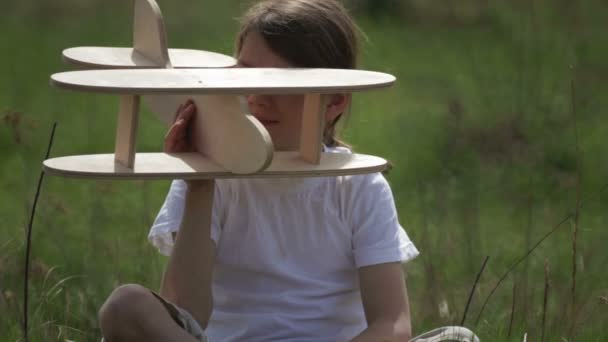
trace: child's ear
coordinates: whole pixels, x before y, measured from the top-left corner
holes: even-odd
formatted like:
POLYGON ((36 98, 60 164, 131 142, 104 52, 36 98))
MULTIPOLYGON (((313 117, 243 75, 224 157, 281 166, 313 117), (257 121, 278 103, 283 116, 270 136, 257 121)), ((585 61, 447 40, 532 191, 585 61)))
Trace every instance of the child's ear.
POLYGON ((334 120, 341 114, 345 112, 347 108, 350 103, 351 98, 351 94, 333 94, 327 95, 326 114, 326 119, 329 123, 334 120))

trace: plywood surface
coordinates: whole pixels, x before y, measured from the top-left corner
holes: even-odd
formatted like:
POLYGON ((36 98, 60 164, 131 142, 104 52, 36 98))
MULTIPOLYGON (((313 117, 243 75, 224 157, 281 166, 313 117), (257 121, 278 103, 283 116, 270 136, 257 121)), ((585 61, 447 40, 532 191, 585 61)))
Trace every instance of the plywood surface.
MULTIPOLYGON (((84 68, 103 69, 159 68, 158 63, 142 54, 132 48, 120 47, 76 47, 63 50, 63 59, 67 62, 84 68)), ((231 67, 236 64, 236 60, 232 57, 223 54, 201 50, 181 49, 169 49, 168 53, 171 65, 175 68, 218 68, 231 67)))
POLYGON ((168 48, 163 18, 158 4, 153 0, 134 0, 134 7, 133 39, 134 49, 148 59, 153 61, 158 67, 165 68, 170 68, 171 64, 168 53, 168 48))
POLYGON ((138 95, 123 95, 120 99, 119 111, 117 121, 117 127, 115 141, 115 160, 127 167, 133 167, 136 146, 139 114, 140 98, 138 95))
POLYGON ((325 106, 325 99, 323 95, 316 93, 306 95, 304 102, 300 140, 300 154, 302 158, 310 163, 318 164, 320 160, 320 152, 322 149, 322 143, 324 126, 325 106))
POLYGON ((268 166, 272 159, 273 151, 273 146, 270 135, 262 124, 251 115, 242 113, 238 97, 234 95, 197 95, 192 98, 196 105, 198 113, 193 119, 192 130, 192 141, 195 149, 232 173, 245 174, 254 173, 262 170, 268 166))
POLYGON ((96 179, 193 179, 287 177, 304 177, 333 176, 355 174, 363 174, 383 171, 387 166, 387 161, 379 157, 362 154, 328 153, 322 153, 320 165, 316 165, 305 162, 299 156, 297 152, 275 152, 272 163, 265 171, 252 175, 240 175, 227 172, 215 163, 197 153, 182 153, 176 154, 154 153, 137 153, 133 169, 129 169, 114 161, 114 154, 107 154, 87 155, 60 157, 46 160, 43 164, 46 172, 60 176, 96 179))
POLYGON ((51 84, 62 88, 103 93, 128 94, 157 94, 162 93, 185 94, 287 94, 348 92, 387 87, 394 83, 395 77, 389 74, 371 71, 336 69, 289 69, 267 68, 229 68, 227 69, 168 69, 124 70, 91 70, 56 73, 51 76, 51 84))

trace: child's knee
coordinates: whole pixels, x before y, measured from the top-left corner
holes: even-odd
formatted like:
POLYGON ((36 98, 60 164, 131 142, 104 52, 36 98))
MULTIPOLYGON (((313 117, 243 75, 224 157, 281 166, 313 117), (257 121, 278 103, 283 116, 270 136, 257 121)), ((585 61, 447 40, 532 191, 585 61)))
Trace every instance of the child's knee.
POLYGON ((118 334, 121 335, 127 335, 136 334, 135 328, 140 326, 139 322, 145 315, 146 302, 155 300, 149 290, 142 286, 135 284, 126 284, 115 289, 110 295, 100 309, 98 315, 100 326, 105 336, 107 337, 118 334))

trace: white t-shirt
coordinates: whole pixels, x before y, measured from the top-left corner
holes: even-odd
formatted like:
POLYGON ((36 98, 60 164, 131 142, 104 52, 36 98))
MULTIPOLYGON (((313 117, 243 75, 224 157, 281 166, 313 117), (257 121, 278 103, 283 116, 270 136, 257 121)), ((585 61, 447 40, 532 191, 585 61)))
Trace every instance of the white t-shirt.
MULTIPOLYGON (((377 173, 367 175, 313 178, 216 180, 212 220, 212 237, 217 247, 216 264, 213 277, 214 308, 206 333, 211 341, 227 342, 232 341, 348 341, 367 327, 360 296, 357 268, 387 262, 405 262, 418 255, 418 251, 399 224, 390 187, 382 175, 377 173)), ((173 246, 172 232, 178 231, 183 213, 186 184, 182 181, 174 181, 166 199, 150 231, 149 239, 164 255, 169 255, 173 246)))

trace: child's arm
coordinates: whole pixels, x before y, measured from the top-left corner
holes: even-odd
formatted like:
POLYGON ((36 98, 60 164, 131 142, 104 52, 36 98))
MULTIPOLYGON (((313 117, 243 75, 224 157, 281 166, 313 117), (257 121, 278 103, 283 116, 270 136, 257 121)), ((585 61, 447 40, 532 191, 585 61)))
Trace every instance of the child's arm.
POLYGON ((212 311, 213 304, 211 286, 213 268, 215 261, 215 245, 211 237, 210 227, 211 221, 211 214, 214 185, 214 181, 189 181, 188 185, 183 220, 164 274, 161 286, 161 295, 190 313, 202 327, 206 327, 212 311))
POLYGON ((359 268, 360 289, 367 322, 369 327, 355 338, 352 342, 376 341, 408 341, 411 337, 411 327, 408 296, 400 262, 373 265, 359 268))
MULTIPOLYGON (((187 181, 184 212, 181 226, 162 280, 161 289, 161 295, 189 312, 199 323, 204 329, 207 325, 213 307, 211 288, 212 273, 215 260, 215 245, 211 237, 211 221, 214 186, 213 180, 199 180, 195 181, 187 181)), ((174 122, 166 136, 164 149, 167 153, 192 151, 188 131, 190 122, 196 113, 196 109, 192 101, 188 102, 179 108, 174 122)))

